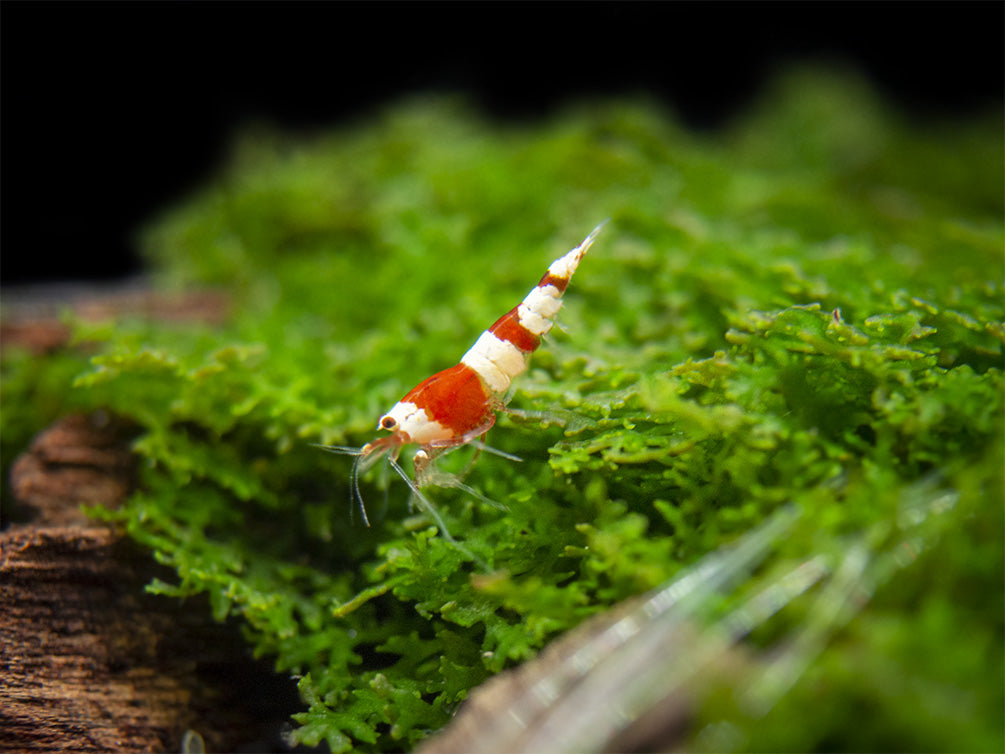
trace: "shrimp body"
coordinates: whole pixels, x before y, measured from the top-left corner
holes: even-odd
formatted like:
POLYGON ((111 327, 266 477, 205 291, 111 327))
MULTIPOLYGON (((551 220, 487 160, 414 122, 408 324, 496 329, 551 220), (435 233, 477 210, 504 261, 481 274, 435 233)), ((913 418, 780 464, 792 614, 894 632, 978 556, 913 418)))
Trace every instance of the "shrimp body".
POLYGON ((353 468, 353 488, 365 521, 366 515, 358 489, 358 476, 387 452, 392 467, 407 483, 418 500, 433 516, 448 539, 441 519, 418 489, 428 481, 426 472, 433 459, 442 452, 471 442, 494 426, 497 412, 504 409, 512 380, 527 369, 530 357, 550 330, 561 305, 562 296, 580 262, 607 221, 594 229, 582 243, 552 263, 543 277, 521 302, 484 331, 456 365, 430 376, 408 392, 378 421, 377 429, 391 432, 358 448, 325 446, 329 451, 358 456, 353 468), (419 444, 414 458, 415 482, 409 479, 396 461, 403 446, 419 444))
POLYGON ((530 356, 540 345, 542 336, 548 333, 561 306, 562 296, 581 260, 602 228, 602 223, 579 245, 552 263, 547 272, 521 303, 499 318, 488 330, 484 331, 456 365, 431 376, 407 393, 393 408, 380 418, 377 429, 391 431, 397 438, 394 445, 419 444, 431 455, 433 450, 453 447, 467 443, 488 431, 494 424, 496 412, 503 408, 512 380, 528 368, 530 356))

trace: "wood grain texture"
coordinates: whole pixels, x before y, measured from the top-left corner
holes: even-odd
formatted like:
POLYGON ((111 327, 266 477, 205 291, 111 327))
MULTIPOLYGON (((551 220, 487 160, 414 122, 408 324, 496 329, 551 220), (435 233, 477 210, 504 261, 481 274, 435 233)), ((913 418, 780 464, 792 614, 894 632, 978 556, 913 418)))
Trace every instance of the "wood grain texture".
MULTIPOLYGON (((269 663, 254 661, 236 623, 214 623, 206 599, 177 600, 145 594, 144 587, 156 576, 170 581, 173 574, 115 531, 85 518, 80 504, 119 504, 132 486, 131 429, 107 415, 68 416, 39 435, 11 467, 11 486, 18 503, 16 522, 0 534, 0 751, 150 752, 179 750, 185 731, 197 730, 210 750, 284 750, 281 734, 289 715, 300 708, 293 680, 273 673, 269 663)), ((5 502, 5 526, 11 522, 9 503, 5 502)))

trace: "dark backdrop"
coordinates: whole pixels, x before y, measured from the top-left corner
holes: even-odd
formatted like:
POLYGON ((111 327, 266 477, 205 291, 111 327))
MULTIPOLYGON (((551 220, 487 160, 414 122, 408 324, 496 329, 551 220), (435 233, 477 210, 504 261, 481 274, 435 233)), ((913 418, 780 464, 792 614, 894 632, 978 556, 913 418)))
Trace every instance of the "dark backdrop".
POLYGON ((292 128, 339 124, 406 93, 431 89, 464 91, 497 117, 534 117, 581 95, 646 91, 667 102, 693 128, 714 129, 754 98, 767 76, 785 62, 810 59, 846 61, 864 71, 885 95, 919 119, 962 116, 1002 104, 1004 3, 515 3, 36 3, 7 1, 0 8, 0 282, 6 285, 43 280, 122 277, 140 271, 130 235, 160 207, 182 196, 210 176, 234 130, 243 123, 263 119, 292 128))

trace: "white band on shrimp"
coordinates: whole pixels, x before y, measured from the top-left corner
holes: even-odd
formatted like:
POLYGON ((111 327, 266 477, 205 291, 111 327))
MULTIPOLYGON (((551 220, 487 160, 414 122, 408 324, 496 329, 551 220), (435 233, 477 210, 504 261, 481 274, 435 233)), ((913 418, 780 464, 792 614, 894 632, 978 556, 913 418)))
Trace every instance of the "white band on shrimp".
POLYGON ((408 442, 423 444, 434 441, 448 438, 454 435, 451 431, 429 417, 425 410, 410 402, 399 402, 386 414, 381 419, 377 429, 389 429, 393 427, 409 438, 408 442), (391 427, 384 419, 388 417, 395 421, 391 427))

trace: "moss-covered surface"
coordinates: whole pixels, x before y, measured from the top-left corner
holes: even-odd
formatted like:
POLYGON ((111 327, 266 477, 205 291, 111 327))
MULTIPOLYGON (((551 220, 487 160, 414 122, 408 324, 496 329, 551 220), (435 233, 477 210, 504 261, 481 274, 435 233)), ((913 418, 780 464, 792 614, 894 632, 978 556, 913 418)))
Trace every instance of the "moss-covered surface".
MULTIPOLYGON (((784 545, 785 557, 838 556, 852 540, 880 552, 893 546, 900 500, 920 482, 953 491, 958 501, 914 561, 884 582, 867 607, 835 634, 792 691, 756 724, 737 715, 729 740, 697 736, 695 744, 760 749, 1002 750, 1003 744, 1003 320, 1003 151, 1001 114, 962 123, 918 123, 888 109, 857 78, 816 71, 784 76, 751 113, 717 135, 696 136, 648 102, 594 102, 534 125, 491 124, 455 100, 412 101, 344 130, 304 138, 258 130, 240 139, 227 169, 205 190, 151 225, 142 242, 165 286, 222 285, 234 295, 236 310, 224 330, 122 322, 80 329, 102 345, 90 362, 66 353, 33 360, 8 351, 3 374, 4 463, 47 419, 68 408, 107 407, 141 424, 142 490, 112 517, 177 571, 176 581, 151 585, 168 596, 207 592, 218 617, 239 613, 257 653, 275 658, 278 671, 303 675, 299 740, 346 749, 406 750, 445 722, 469 689, 501 669, 533 656, 548 640, 617 601, 658 585, 792 501, 806 513, 784 545), (424 376, 455 363, 479 333, 525 294, 549 264, 605 217, 612 218, 572 282, 558 327, 520 380, 512 405, 566 417, 566 427, 503 417, 487 439, 524 462, 482 455, 466 481, 506 509, 486 505, 454 488, 428 491, 454 536, 489 566, 481 568, 407 507, 407 489, 376 469, 362 480, 373 528, 349 519, 349 459, 325 454, 311 443, 360 445, 374 436, 375 419, 424 376)), ((471 456, 463 449, 444 460, 455 468, 471 456)))

